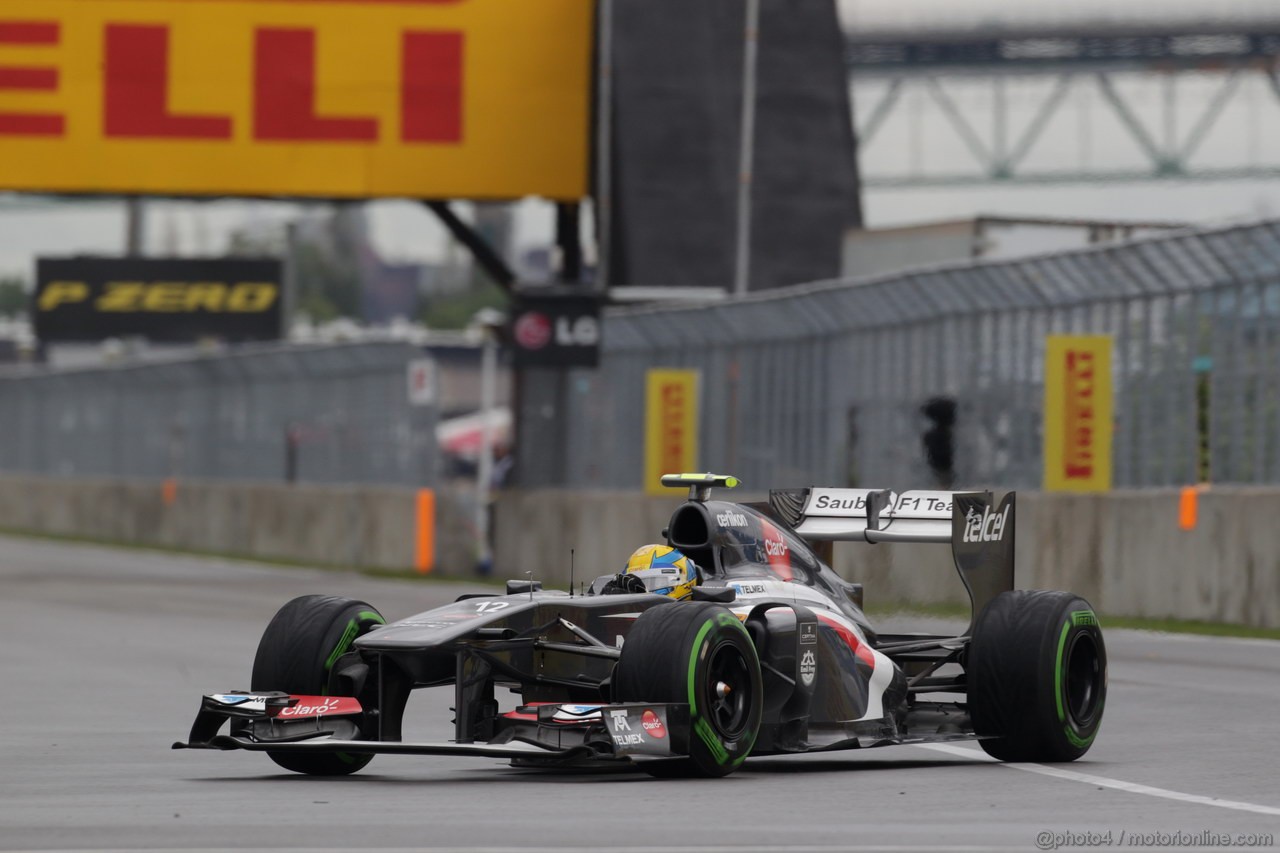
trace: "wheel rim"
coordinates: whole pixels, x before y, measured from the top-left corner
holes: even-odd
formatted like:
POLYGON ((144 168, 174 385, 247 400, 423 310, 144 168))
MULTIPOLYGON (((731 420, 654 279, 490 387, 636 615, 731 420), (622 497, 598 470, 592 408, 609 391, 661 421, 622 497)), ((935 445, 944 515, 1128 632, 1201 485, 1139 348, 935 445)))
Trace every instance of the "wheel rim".
POLYGON ((752 701, 750 667, 742 651, 731 643, 722 643, 713 650, 709 658, 704 683, 705 705, 709 710, 708 717, 718 732, 728 739, 733 739, 744 732, 749 719, 752 701))
POLYGON ((1065 706, 1070 719, 1080 728, 1087 728, 1096 718, 1101 704, 1103 688, 1103 669, 1098 644, 1091 633, 1085 631, 1077 634, 1069 644, 1065 665, 1067 675, 1065 685, 1065 706))

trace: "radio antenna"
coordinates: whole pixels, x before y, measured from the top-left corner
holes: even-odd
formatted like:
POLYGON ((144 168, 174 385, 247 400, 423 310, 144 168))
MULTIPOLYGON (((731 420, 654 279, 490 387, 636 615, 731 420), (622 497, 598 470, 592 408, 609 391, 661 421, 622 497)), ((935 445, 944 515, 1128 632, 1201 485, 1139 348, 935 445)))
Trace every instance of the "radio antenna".
POLYGON ((573 597, 574 569, 574 565, 575 549, 571 548, 570 551, 570 567, 569 590, 570 597, 573 597))
POLYGON ((525 572, 525 573, 529 579, 528 581, 529 597, 530 601, 534 600, 533 599, 534 584, 533 575, 533 570, 525 572))

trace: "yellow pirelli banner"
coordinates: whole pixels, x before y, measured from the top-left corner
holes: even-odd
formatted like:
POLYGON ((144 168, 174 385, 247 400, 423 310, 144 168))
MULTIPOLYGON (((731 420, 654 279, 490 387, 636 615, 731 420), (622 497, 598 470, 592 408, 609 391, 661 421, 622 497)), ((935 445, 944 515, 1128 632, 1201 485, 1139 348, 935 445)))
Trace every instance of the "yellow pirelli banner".
POLYGON ((644 488, 648 494, 669 495, 670 491, 660 484, 661 475, 696 470, 698 446, 698 370, 651 369, 646 374, 645 444, 644 488))
POLYGON ((1109 491, 1112 485, 1112 453, 1113 397, 1111 374, 1112 339, 1108 336, 1049 336, 1046 340, 1045 364, 1044 447, 1044 487, 1046 491, 1094 492, 1109 491))
POLYGON ((586 195, 594 0, 0 0, 0 190, 59 192, 322 197, 513 198, 532 194, 569 201, 586 195))

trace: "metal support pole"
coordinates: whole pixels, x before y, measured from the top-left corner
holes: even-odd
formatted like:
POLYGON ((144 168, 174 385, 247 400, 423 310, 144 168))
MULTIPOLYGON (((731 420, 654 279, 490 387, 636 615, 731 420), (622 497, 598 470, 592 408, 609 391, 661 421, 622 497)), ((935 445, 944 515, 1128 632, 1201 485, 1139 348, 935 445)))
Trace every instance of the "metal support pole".
POLYGON ((737 230, 734 293, 738 296, 746 295, 749 287, 751 224, 751 202, 754 149, 754 136, 760 0, 746 0, 746 21, 744 29, 744 54, 739 163, 739 180, 737 210, 737 230))
POLYGON ((145 231, 145 211, 143 199, 138 196, 131 196, 126 199, 126 220, 125 251, 127 256, 140 256, 144 253, 145 231))
POLYGON ((286 224, 285 233, 286 243, 285 247, 283 291, 280 334, 282 340, 288 341, 291 335, 294 321, 300 300, 300 280, 299 225, 297 221, 292 221, 286 224))
POLYGON ((486 566, 492 558, 490 539, 489 510, 492 497, 493 457, 493 417, 496 396, 497 344, 494 329, 486 325, 482 327, 483 336, 481 375, 481 438, 477 470, 475 524, 479 541, 479 563, 486 566))
POLYGON ((505 261, 476 231, 461 220, 453 211, 447 202, 439 201, 424 201, 424 205, 433 212, 454 238, 471 252, 472 256, 494 283, 510 294, 514 292, 516 277, 505 261))
POLYGON ((594 202, 596 218, 596 287, 606 294, 610 283, 612 190, 612 144, 611 140, 613 71, 613 0, 598 0, 598 47, 596 127, 596 189, 594 202))
POLYGON ((580 214, 578 203, 556 203, 556 238, 560 253, 561 268, 560 275, 562 281, 570 283, 581 282, 582 266, 582 255, 580 233, 580 214))

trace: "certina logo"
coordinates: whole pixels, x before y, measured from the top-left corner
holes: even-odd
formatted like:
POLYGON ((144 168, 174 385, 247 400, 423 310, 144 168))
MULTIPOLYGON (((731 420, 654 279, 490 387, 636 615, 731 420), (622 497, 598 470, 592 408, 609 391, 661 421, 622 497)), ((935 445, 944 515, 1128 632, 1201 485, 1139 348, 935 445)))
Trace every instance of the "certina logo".
POLYGON ((736 512, 730 510, 716 515, 716 519, 719 525, 724 526, 743 528, 748 526, 748 521, 744 514, 736 512))
POLYGON ((962 541, 968 543, 1002 541, 1006 526, 1010 506, 1006 506, 1002 512, 992 514, 990 506, 986 506, 981 514, 971 507, 967 512, 962 541))

